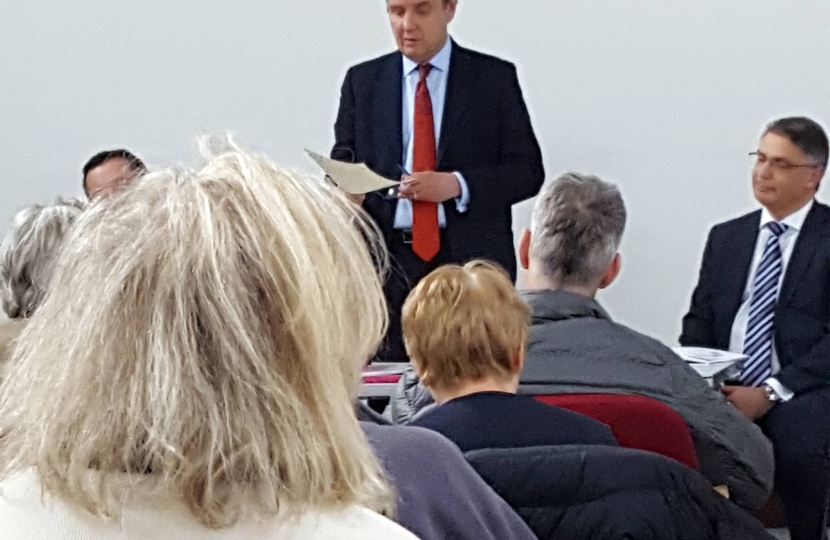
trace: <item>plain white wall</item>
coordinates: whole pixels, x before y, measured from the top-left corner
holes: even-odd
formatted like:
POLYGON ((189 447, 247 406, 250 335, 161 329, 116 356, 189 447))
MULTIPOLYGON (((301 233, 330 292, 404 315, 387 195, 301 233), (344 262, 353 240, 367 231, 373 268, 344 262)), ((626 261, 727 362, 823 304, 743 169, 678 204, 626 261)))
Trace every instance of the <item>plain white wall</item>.
MULTIPOLYGON (((805 114, 829 123, 830 1, 826 0, 570 0, 461 0, 451 31, 460 44, 511 59, 517 65, 550 178, 567 169, 591 172, 620 185, 631 215, 623 246, 623 275, 600 299, 617 319, 673 344, 695 280, 706 232, 712 224, 752 209, 748 156, 764 123, 778 115, 805 114)), ((382 0, 201 0, 144 0, 137 2, 102 0, 31 0, 0 2, 0 225, 7 226, 15 210, 29 203, 80 192, 80 167, 91 154, 102 149, 126 145, 152 165, 191 161, 192 135, 201 130, 237 132, 246 142, 286 164, 313 169, 300 150, 305 147, 326 151, 330 146, 341 80, 348 65, 393 49, 382 0)), ((528 222, 529 203, 515 207, 516 231, 528 222)))

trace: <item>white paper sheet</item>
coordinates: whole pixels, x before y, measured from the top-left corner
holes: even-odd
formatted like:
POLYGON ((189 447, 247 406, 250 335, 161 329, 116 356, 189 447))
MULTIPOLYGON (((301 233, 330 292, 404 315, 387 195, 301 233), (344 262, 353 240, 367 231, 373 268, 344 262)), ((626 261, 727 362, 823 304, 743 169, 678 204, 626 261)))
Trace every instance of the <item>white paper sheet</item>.
POLYGON ((397 186, 399 182, 387 179, 377 174, 362 163, 350 163, 333 160, 306 149, 307 154, 332 180, 340 189, 347 193, 357 195, 397 186))
POLYGON ((690 363, 733 363, 745 360, 749 357, 743 354, 713 349, 698 347, 674 347, 673 351, 679 356, 690 363))

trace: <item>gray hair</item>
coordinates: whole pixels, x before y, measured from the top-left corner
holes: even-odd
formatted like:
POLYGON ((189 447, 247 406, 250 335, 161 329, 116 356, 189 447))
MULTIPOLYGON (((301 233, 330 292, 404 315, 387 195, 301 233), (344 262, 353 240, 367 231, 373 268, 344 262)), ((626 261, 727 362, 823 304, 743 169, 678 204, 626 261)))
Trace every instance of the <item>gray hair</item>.
POLYGON ((4 312, 12 319, 26 318, 32 315, 44 297, 60 247, 76 219, 85 208, 86 202, 76 198, 59 198, 53 203, 46 206, 35 204, 21 210, 15 216, 11 229, 7 234, 0 249, 0 296, 4 312))
POLYGON ((600 278, 617 252, 626 223, 626 210, 620 193, 615 185, 607 183, 592 175, 570 172, 561 175, 543 189, 535 203, 532 218, 530 255, 541 267, 542 272, 549 278, 557 281, 562 285, 584 285, 591 284, 600 278))

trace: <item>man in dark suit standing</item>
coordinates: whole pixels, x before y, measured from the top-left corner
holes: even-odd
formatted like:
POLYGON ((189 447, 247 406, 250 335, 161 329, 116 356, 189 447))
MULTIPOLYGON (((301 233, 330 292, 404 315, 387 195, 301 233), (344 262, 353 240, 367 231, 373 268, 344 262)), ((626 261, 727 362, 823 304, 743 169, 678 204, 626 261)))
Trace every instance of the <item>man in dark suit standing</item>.
POLYGON ((441 264, 485 258, 504 266, 515 281, 516 263, 512 232, 512 205, 537 194, 544 180, 541 152, 531 125, 514 66, 506 61, 462 48, 451 40, 446 28, 455 15, 457 0, 387 0, 387 11, 399 51, 350 67, 342 86, 332 158, 365 163, 380 175, 403 180, 399 188, 390 192, 374 192, 356 200, 380 226, 393 264, 385 287, 390 313, 390 330, 379 358, 389 361, 407 361, 401 337, 400 310, 407 293, 424 275, 441 264))
POLYGON ((738 385, 723 387, 729 401, 751 419, 757 421, 773 442, 776 466, 775 489, 782 500, 792 540, 813 540, 825 538, 825 523, 830 485, 830 208, 813 199, 828 163, 828 139, 822 128, 809 118, 795 117, 774 121, 766 127, 756 152, 752 177, 754 193, 762 209, 714 227, 710 232, 690 310, 684 318, 680 344, 716 348, 747 354, 738 385))

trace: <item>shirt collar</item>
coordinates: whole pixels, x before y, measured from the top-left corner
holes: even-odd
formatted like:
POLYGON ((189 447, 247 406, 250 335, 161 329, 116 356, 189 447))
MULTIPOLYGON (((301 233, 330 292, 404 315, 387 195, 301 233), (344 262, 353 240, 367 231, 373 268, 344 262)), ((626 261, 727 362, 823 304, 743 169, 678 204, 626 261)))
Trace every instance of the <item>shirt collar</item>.
MULTIPOLYGON (((443 72, 448 72, 452 46, 452 41, 448 36, 445 44, 434 57, 430 59, 427 63, 431 64, 433 68, 443 72)), ((403 56, 403 71, 404 77, 406 77, 418 68, 418 64, 404 55, 403 56)))
MULTIPOLYGON (((791 229, 798 231, 802 228, 807 215, 811 209, 814 203, 814 199, 810 199, 810 201, 801 208, 781 220, 780 223, 786 225, 791 229)), ((762 210, 759 228, 763 229, 766 224, 776 221, 766 208, 763 208, 762 210)))
POLYGON ((521 292, 522 299, 530 306, 534 324, 542 324, 546 321, 557 321, 573 319, 592 318, 611 321, 611 317, 600 305, 595 299, 561 289, 545 289, 541 290, 527 290, 521 292))

